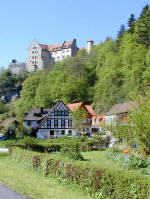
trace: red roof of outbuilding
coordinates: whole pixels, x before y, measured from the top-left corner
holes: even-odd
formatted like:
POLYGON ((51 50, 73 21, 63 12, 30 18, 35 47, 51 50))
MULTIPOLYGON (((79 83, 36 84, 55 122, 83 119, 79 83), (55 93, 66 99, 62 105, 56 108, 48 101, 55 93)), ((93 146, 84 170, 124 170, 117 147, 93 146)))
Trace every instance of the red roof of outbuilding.
POLYGON ((138 108, 138 104, 137 103, 133 101, 130 101, 128 102, 116 104, 111 108, 109 112, 106 113, 106 115, 110 115, 124 113, 131 112, 133 109, 138 108))

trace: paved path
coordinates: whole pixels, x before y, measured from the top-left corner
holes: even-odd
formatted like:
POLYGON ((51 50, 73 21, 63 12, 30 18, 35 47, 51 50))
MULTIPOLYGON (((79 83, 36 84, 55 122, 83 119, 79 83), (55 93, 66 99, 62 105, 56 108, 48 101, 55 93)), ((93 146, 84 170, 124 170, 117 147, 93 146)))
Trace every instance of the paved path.
POLYGON ((24 199, 26 198, 22 196, 17 193, 6 186, 0 183, 0 199, 24 199))

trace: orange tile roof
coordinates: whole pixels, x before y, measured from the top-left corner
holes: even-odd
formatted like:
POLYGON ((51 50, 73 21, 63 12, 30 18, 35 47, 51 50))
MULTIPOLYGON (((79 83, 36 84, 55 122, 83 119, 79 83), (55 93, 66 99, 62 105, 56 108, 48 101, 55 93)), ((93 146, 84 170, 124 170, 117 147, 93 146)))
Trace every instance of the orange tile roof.
POLYGON ((77 103, 74 103, 65 105, 71 110, 72 111, 73 111, 77 109, 83 105, 83 103, 81 102, 77 103))
POLYGON ((96 115, 96 114, 91 105, 84 105, 91 115, 96 115))

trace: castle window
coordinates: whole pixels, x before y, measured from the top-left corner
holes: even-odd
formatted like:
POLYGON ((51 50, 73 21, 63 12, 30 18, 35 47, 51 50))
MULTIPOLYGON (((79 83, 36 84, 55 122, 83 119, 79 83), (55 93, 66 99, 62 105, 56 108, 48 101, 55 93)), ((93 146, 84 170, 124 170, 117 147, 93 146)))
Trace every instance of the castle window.
POLYGON ((58 60, 60 57, 57 57, 58 60))
POLYGON ((32 64, 34 64, 34 61, 32 61, 32 64))
POLYGON ((32 54, 34 54, 34 51, 32 51, 32 54))
POLYGON ((34 59, 34 56, 32 56, 32 59, 34 59))
POLYGON ((54 53, 57 54, 57 52, 54 53))
POLYGON ((37 49, 38 48, 34 46, 33 49, 37 49))

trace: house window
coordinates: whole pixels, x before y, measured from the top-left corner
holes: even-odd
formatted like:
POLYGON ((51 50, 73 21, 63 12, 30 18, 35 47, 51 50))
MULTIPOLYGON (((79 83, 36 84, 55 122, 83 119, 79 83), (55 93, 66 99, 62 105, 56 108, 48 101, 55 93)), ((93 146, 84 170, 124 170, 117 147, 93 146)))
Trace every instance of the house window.
POLYGON ((58 128, 58 120, 54 120, 54 128, 58 128))
POLYGON ((65 120, 61 120, 61 128, 65 128, 65 120))
POLYGON ((47 127, 50 128, 51 126, 51 120, 47 120, 47 127))
POLYGON ((68 111, 65 111, 65 116, 68 116, 69 115, 68 111))
POLYGON ((63 111, 61 113, 63 117, 65 114, 65 112, 63 111))
POLYGON ((72 128, 72 120, 68 120, 68 124, 69 128, 72 128))
POLYGON ((54 111, 54 115, 57 116, 58 114, 58 112, 56 111, 54 111))
POLYGON ((58 111, 58 116, 61 116, 61 111, 58 111))
POLYGON ((31 126, 31 121, 27 121, 27 126, 31 126))
POLYGON ((62 130, 61 133, 61 135, 65 135, 65 130, 62 130))

